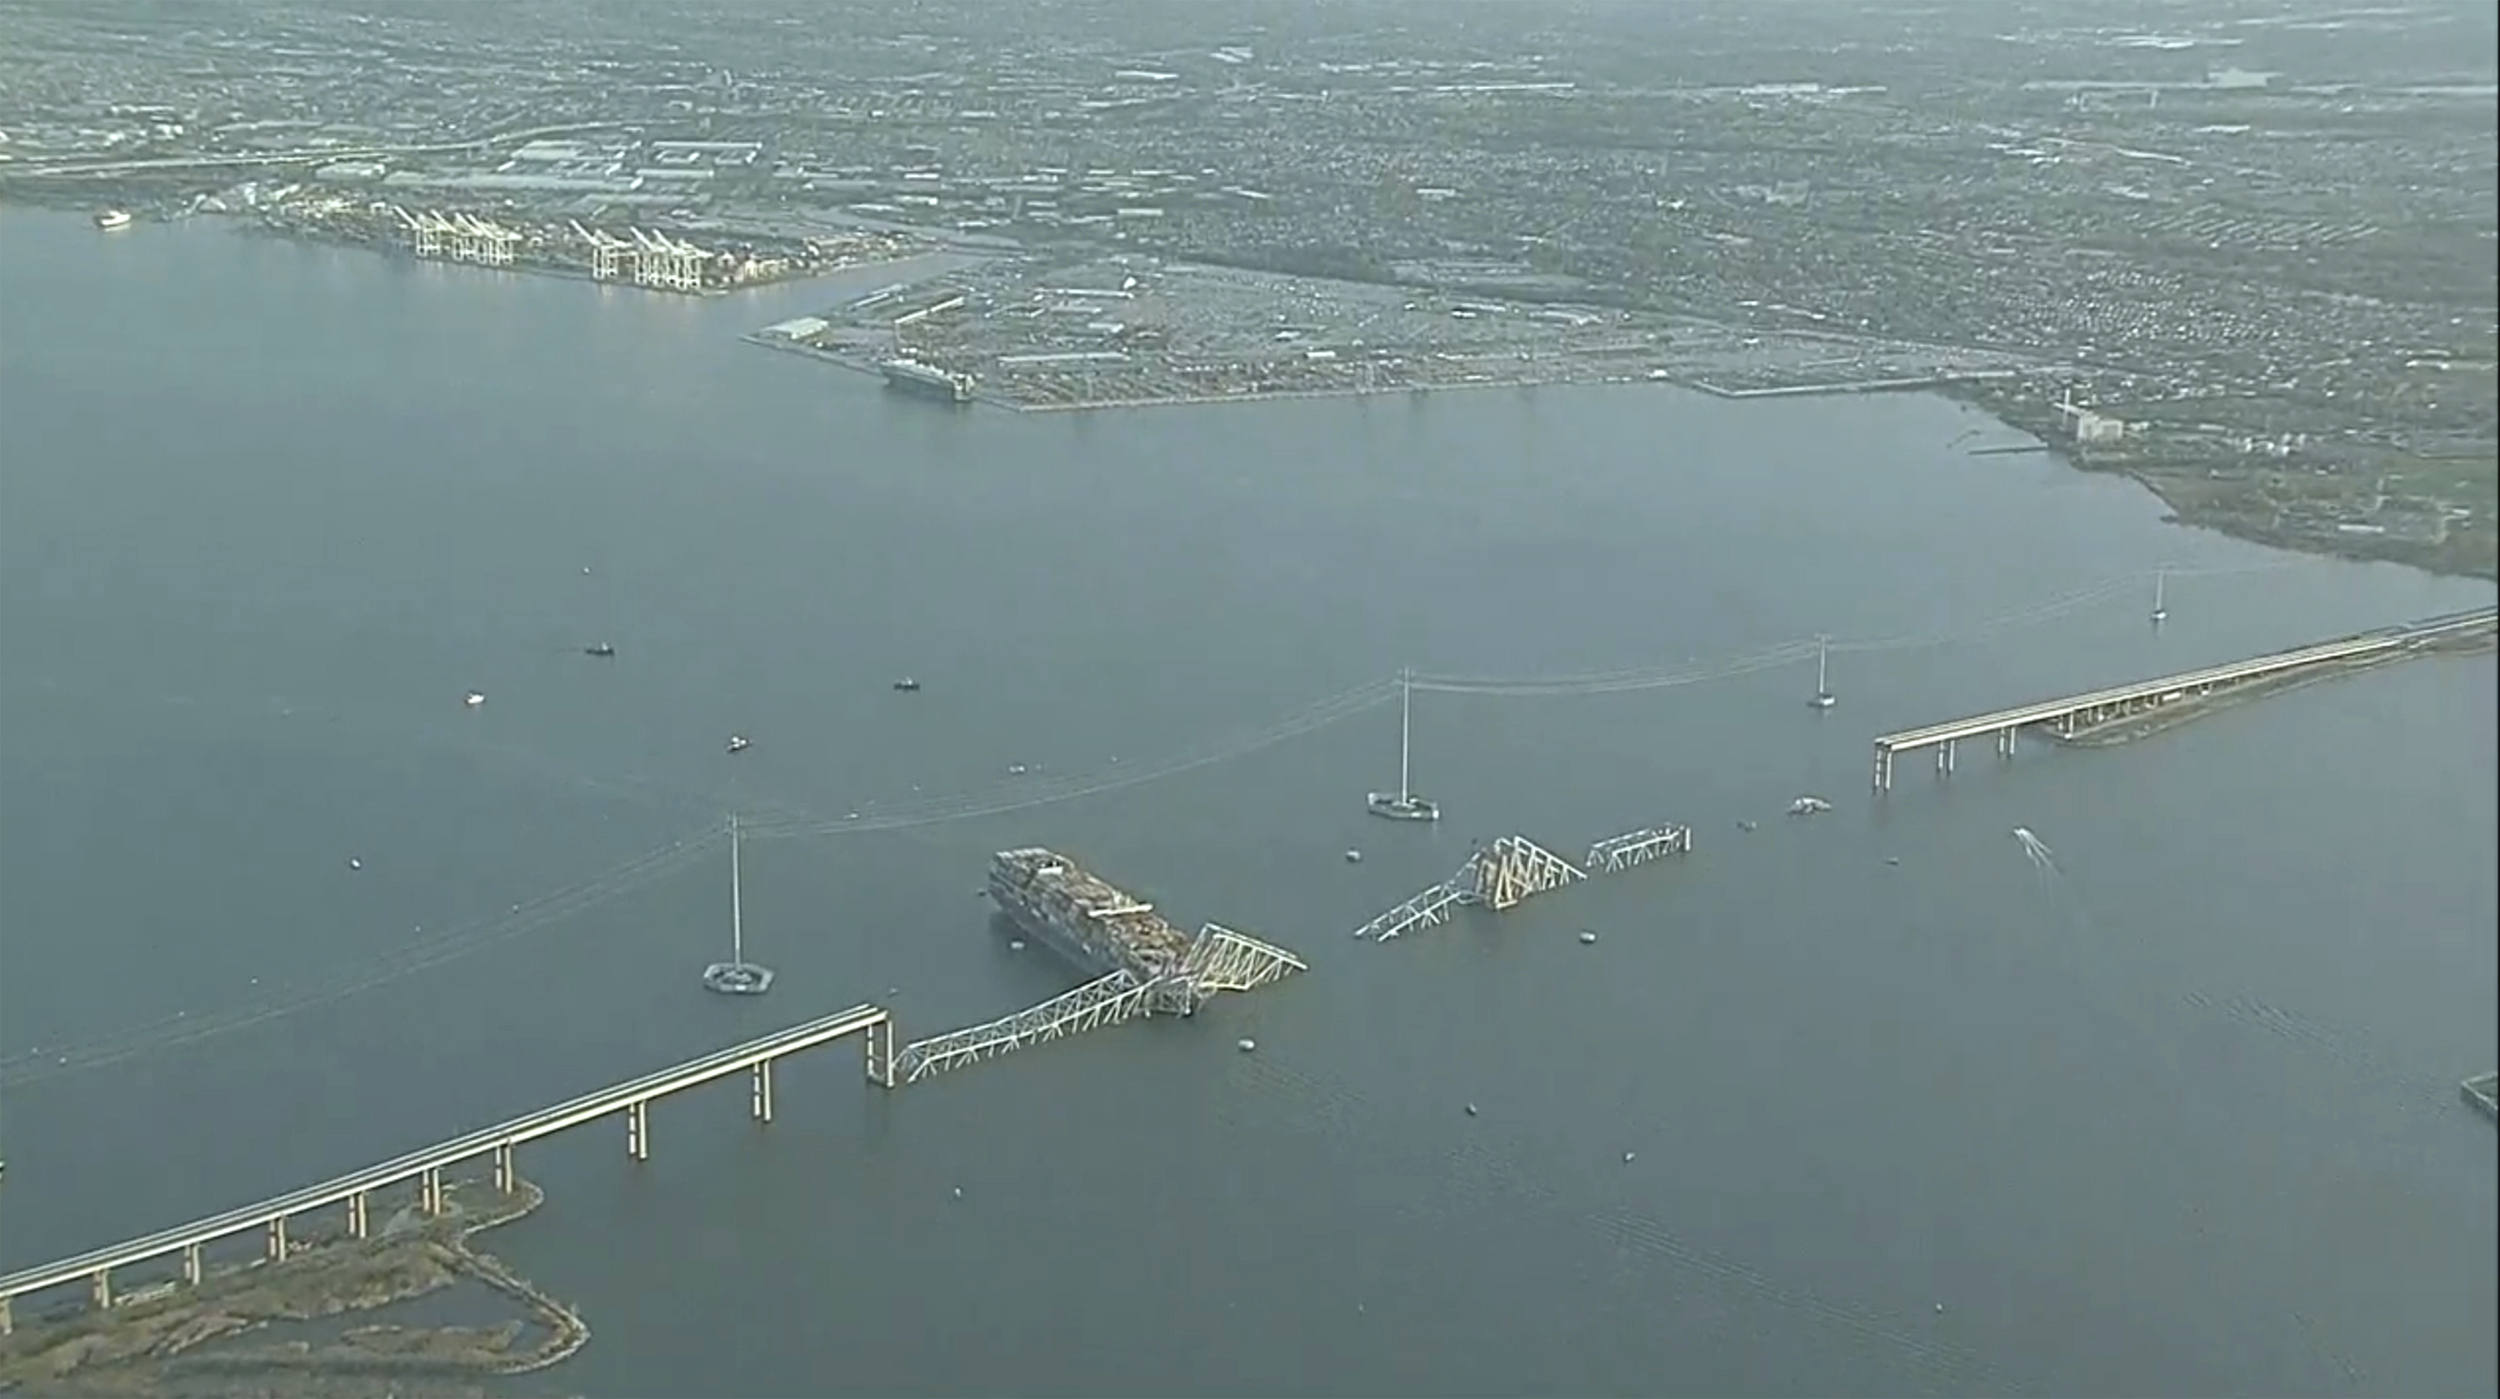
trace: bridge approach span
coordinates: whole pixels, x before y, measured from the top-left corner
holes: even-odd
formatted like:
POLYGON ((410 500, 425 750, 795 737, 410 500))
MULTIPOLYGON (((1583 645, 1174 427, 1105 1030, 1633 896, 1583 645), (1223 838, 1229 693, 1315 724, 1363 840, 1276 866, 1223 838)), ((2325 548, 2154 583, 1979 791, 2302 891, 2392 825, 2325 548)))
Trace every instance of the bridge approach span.
POLYGON ((770 1117, 770 1066, 774 1061, 851 1035, 866 1033, 868 1077, 890 1088, 893 1084, 892 1018, 884 1008, 862 1004, 464 1135, 325 1182, 199 1220, 0 1277, 0 1328, 5 1328, 12 1300, 83 1280, 93 1283, 99 1300, 108 1300, 112 1270, 182 1253, 188 1279, 197 1282, 199 1246, 262 1227, 272 1230, 273 1253, 282 1243, 284 1221, 331 1205, 347 1204, 353 1232, 362 1233, 363 1202, 372 1191, 420 1180, 429 1211, 441 1208, 441 1171, 468 1161, 493 1155, 499 1182, 510 1188, 511 1148, 610 1115, 627 1117, 630 1150, 638 1159, 648 1154, 646 1106, 656 1099, 741 1072, 755 1074, 755 1116, 770 1117))
POLYGON ((2389 627, 2282 652, 1897 732, 1874 739, 1874 788, 1889 791, 1896 755, 1921 749, 1936 748, 1939 772, 1952 771, 1955 745, 1964 740, 1994 735, 2000 757, 2012 754, 2016 734, 2025 727, 2047 723, 2070 735, 2075 728, 2152 709, 2181 699, 2201 697, 2229 688, 2279 678, 2306 670, 2386 657, 2495 629, 2500 623, 2500 609, 2480 608, 2389 627))

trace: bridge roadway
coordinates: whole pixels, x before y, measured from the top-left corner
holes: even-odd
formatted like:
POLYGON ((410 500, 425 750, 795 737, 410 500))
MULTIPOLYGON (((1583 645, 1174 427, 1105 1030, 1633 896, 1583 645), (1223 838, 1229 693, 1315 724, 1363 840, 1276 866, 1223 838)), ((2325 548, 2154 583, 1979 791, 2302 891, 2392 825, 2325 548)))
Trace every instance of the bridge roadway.
POLYGON ((1880 792, 1891 788, 1894 758, 1900 753, 1935 747, 1939 773, 1951 772, 1958 741, 1993 734, 1999 756, 2011 756, 2019 729, 2049 722, 2070 733, 2077 719, 2092 722, 2154 708, 2189 695, 2202 696, 2228 686, 2259 681, 2313 667, 2362 660, 2500 627, 2500 608, 2489 607, 2453 613, 2241 661, 1893 733, 1874 739, 1873 787, 1880 792))
POLYGON ((365 1236, 367 1198, 374 1191, 415 1180, 421 1182, 420 1203, 431 1214, 443 1207, 443 1170, 491 1154, 499 1187, 510 1190, 513 1180, 512 1148, 612 1114, 626 1116, 629 1155, 646 1160, 649 1146, 646 1106, 656 1099, 744 1071, 754 1074, 752 1112, 759 1121, 771 1120, 771 1066, 776 1060, 865 1031, 868 1077, 888 1088, 894 1087, 893 1023, 887 1010, 866 1003, 654 1072, 322 1183, 196 1221, 0 1277, 0 1334, 7 1334, 13 1299, 81 1281, 90 1282, 97 1303, 109 1305, 112 1270, 181 1254, 186 1281, 197 1283, 202 1275, 200 1246, 259 1228, 268 1228, 270 1256, 284 1256, 286 1220, 331 1205, 346 1204, 351 1234, 365 1236))

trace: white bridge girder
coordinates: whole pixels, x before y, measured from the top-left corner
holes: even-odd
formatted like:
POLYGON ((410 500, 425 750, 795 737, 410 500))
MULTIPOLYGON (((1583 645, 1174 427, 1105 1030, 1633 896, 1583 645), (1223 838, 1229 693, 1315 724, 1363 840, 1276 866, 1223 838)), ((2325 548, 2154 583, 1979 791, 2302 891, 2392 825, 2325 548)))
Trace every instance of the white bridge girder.
POLYGON ((1524 837, 1516 834, 1499 838, 1470 857, 1452 881, 1467 902, 1480 903, 1497 912, 1517 906, 1527 898, 1587 878, 1585 871, 1524 837))
POLYGON ((1220 992, 1248 992, 1308 969, 1306 963, 1288 951, 1250 936, 1211 923, 1204 926, 1182 963, 1182 973, 1199 996, 1220 992))
POLYGON ((1307 969, 1298 956, 1261 940, 1211 923, 1204 926, 1174 972, 1144 981, 1123 969, 1003 1018, 905 1045, 896 1056, 897 1080, 907 1083, 1041 1043, 1158 1014, 1190 1015, 1213 993, 1251 991, 1307 969))
POLYGON ((1409 932, 1437 926, 1448 921, 1459 906, 1468 901, 1464 892, 1453 883, 1442 883, 1431 887, 1386 911, 1356 930, 1355 937, 1377 941, 1393 940, 1409 932))
POLYGON ((1449 921, 1461 905, 1479 905, 1498 912, 1508 910, 1529 898, 1588 878, 1591 872, 1621 872, 1666 856, 1689 853, 1693 845, 1690 827, 1669 823, 1598 840, 1590 847, 1584 866, 1577 866, 1521 835, 1507 835, 1476 851, 1447 882, 1435 885, 1387 910, 1355 930, 1355 938, 1386 941, 1449 921))
POLYGON ((1621 872, 1669 855, 1689 854, 1692 848, 1691 828, 1670 823, 1638 830, 1596 841, 1589 850, 1583 866, 1590 872, 1621 872))
POLYGON ((1158 985, 1139 981, 1124 969, 997 1020, 915 1042, 898 1051, 896 1076, 906 1084, 1035 1044, 1149 1015, 1158 985))

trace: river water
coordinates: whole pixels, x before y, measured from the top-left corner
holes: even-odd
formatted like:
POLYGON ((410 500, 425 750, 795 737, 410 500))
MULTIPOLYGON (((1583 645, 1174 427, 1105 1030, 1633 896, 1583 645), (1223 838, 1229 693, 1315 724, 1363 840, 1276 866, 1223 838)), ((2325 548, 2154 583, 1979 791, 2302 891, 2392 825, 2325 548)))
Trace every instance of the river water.
POLYGON ((890 1095, 863 1086, 851 1044, 789 1066, 767 1132, 734 1082, 662 1104, 647 1165, 604 1123, 527 1150, 549 1204, 490 1245, 591 1320, 592 1346, 521 1389, 546 1393, 2492 1393, 2496 1134, 2455 1093, 2495 1058, 2495 668, 2489 655, 2419 662, 2299 690, 2129 747, 1964 760, 1948 784, 1908 761, 1889 800, 1865 795, 1870 735, 2492 600, 2489 586, 2276 553, 2169 526, 2139 489, 2031 456, 1968 456, 2010 432, 1929 396, 1730 403, 1648 385, 1089 414, 952 413, 735 337, 894 272, 702 302, 258 240, 206 222, 101 236, 76 217, 10 211, 0 215, 0 1139, 10 1165, 0 1266, 21 1266, 306 1183, 801 1018, 875 998, 914 1036, 1004 1013, 1078 979, 990 931, 976 891, 988 851, 1039 842, 1073 853, 1190 925, 1215 920, 1299 949, 1312 972, 1199 1017, 1068 1040, 890 1095), (1438 830, 1367 820, 1361 794, 1396 779, 1395 702, 1227 761, 1075 801, 893 830, 842 830, 916 801, 942 815, 1077 775, 1149 776, 1405 666, 1440 675, 1691 674, 1698 682, 1594 693, 1417 696, 1416 778, 1450 813, 1438 830), (1381 946, 1348 931, 1511 830, 1563 850, 1662 819, 1696 826, 1695 855, 1381 946), (747 812, 746 932, 781 982, 760 1002, 707 997, 694 975, 726 945, 727 859, 715 841, 638 881, 609 872, 712 830, 747 812), (1836 636, 1833 711, 1810 710, 1814 662, 1735 663, 1818 632, 1836 636), (2170 624, 2148 625, 2152 571, 2166 563, 2170 624), (1837 804, 1806 822, 1778 814, 1803 791, 1837 804), (2041 870, 2009 835, 2020 824, 2056 852, 2041 870))

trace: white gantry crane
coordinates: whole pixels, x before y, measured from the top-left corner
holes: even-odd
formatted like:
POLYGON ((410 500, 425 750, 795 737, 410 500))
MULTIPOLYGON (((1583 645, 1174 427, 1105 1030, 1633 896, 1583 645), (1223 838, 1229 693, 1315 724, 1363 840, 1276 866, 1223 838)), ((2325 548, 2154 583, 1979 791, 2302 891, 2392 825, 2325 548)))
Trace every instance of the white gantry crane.
POLYGON ((699 291, 703 285, 703 271, 711 255, 704 250, 659 232, 636 229, 629 230, 634 241, 636 261, 634 279, 638 285, 681 291, 699 291))
POLYGON ((577 221, 568 221, 570 230, 588 247, 591 275, 597 281, 615 281, 635 276, 638 266, 637 245, 606 232, 588 227, 577 221))

